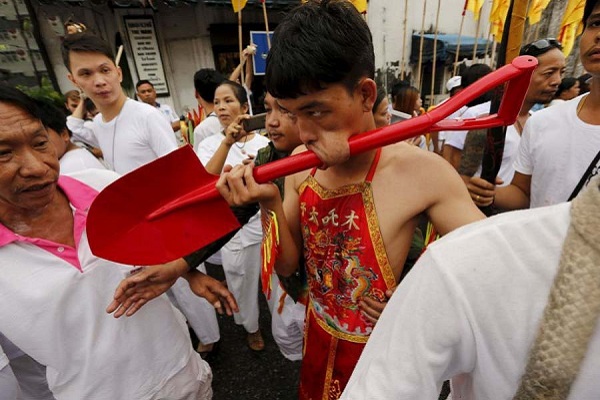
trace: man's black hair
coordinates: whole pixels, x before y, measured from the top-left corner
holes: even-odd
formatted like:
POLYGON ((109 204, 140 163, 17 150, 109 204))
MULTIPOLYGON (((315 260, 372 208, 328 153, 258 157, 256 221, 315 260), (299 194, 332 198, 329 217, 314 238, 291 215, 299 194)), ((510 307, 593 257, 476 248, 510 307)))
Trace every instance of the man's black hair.
POLYGON ((40 109, 34 100, 21 91, 4 83, 0 83, 0 103, 8 103, 23 110, 36 119, 41 119, 42 114, 40 109))
POLYGON ((64 112, 46 100, 38 99, 35 101, 40 111, 40 119, 43 125, 48 128, 52 129, 60 135, 63 131, 67 129, 66 122, 66 116, 64 112))
POLYGON ((107 57, 114 62, 114 57, 113 52, 109 44, 98 36, 88 32, 82 32, 80 33, 70 34, 65 37, 62 46, 62 53, 63 61, 68 70, 71 71, 70 64, 70 52, 84 52, 99 53, 107 57))
POLYGON ((266 80, 267 90, 276 98, 294 98, 312 91, 323 89, 326 84, 341 83, 351 92, 361 77, 374 78, 374 53, 371 34, 365 21, 350 1, 337 0, 312 0, 290 11, 275 30, 271 48, 267 57, 266 80))
MULTIPOLYGON (((474 64, 465 69, 461 76, 461 87, 466 88, 472 84, 486 75, 492 72, 492 70, 487 64, 474 64)), ((486 93, 466 105, 470 107, 480 104, 484 103, 491 100, 493 93, 492 91, 486 93)))
POLYGON ((142 79, 144 80, 139 80, 136 84, 135 89, 136 87, 136 92, 139 87, 140 86, 145 84, 149 84, 153 89, 154 87, 154 85, 148 80, 142 79))
POLYGON ((197 71, 194 75, 194 86, 196 91, 206 102, 211 103, 214 101, 214 94, 216 89, 226 78, 222 74, 215 70, 206 68, 197 71))
POLYGON ((522 47, 520 51, 519 55, 527 55, 535 57, 539 57, 551 50, 555 49, 562 50, 562 44, 557 40, 553 38, 548 38, 544 39, 540 39, 536 41, 527 44, 522 47))
POLYGON ((563 92, 568 90, 572 88, 578 81, 577 78, 571 77, 566 77, 561 80, 561 81, 555 94, 555 98, 558 98, 563 92))
POLYGON ((583 23, 586 24, 588 19, 592 13, 594 9, 598 3, 599 0, 587 0, 586 3, 583 16, 583 23))

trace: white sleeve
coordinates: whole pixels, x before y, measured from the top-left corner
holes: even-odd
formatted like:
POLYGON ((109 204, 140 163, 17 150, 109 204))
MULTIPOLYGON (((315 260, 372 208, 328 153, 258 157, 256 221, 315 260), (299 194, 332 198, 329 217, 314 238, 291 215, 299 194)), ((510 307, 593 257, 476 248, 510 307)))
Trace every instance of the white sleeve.
POLYGON ((531 117, 524 126, 516 157, 515 156, 514 167, 515 171, 525 175, 531 176, 533 172, 534 165, 534 161, 533 156, 531 151, 532 145, 532 134, 533 132, 532 125, 534 125, 531 120, 531 117))
POLYGON ((446 275, 431 252, 427 251, 400 285, 390 300, 370 337, 346 388, 341 398, 346 400, 351 399, 401 399, 406 400, 437 399, 444 381, 454 376, 473 370, 475 357, 475 343, 461 294, 457 284, 446 275))
POLYGON ((199 144, 198 149, 196 153, 204 167, 210 160, 216 152, 221 141, 219 140, 216 144, 215 140, 210 137, 204 140, 199 144))
POLYGON ((170 116, 172 124, 174 122, 179 122, 180 120, 179 116, 176 114, 172 108, 169 108, 170 116))
POLYGON ((146 131, 148 134, 149 145, 157 157, 161 157, 177 149, 178 148, 176 139, 171 126, 156 108, 153 112, 147 113, 145 116, 146 131))
POLYGON ((464 146, 468 132, 469 131, 444 131, 445 139, 444 145, 448 145, 458 149, 462 151, 464 148, 464 146))
POLYGON ((99 147, 98 141, 91 126, 93 126, 93 122, 74 117, 70 115, 67 118, 66 124, 68 128, 73 134, 73 139, 81 141, 94 147, 99 147), (85 122, 92 122, 88 124, 85 122))

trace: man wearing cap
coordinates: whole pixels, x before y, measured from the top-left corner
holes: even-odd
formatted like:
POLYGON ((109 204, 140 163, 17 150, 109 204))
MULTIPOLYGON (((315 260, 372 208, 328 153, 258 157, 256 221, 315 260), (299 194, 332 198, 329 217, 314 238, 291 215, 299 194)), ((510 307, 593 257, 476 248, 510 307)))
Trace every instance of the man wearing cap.
MULTIPOLYGON (((479 206, 486 206, 493 203, 497 208, 508 210, 546 206, 570 200, 589 182, 590 177, 598 173, 600 166, 600 55, 599 32, 597 26, 598 13, 594 1, 587 1, 584 17, 586 25, 580 41, 580 56, 583 67, 592 75, 591 91, 574 99, 535 113, 524 127, 522 138, 514 164, 515 173, 510 185, 498 188, 488 182, 478 178, 472 178, 467 185, 475 204, 479 206)), ((530 51, 539 50, 552 45, 552 40, 544 39, 530 45, 530 51)), ((538 75, 539 66, 532 80, 538 75)), ((518 123, 523 123, 519 117, 518 123)))
MULTIPOLYGON (((547 103, 552 100, 558 88, 565 68, 565 58, 562 52, 560 43, 553 39, 542 39, 527 45, 521 49, 521 55, 527 55, 536 57, 539 64, 533 74, 525 99, 515 123, 507 127, 504 151, 499 173, 499 184, 506 185, 512 180, 515 171, 513 165, 518 149, 525 123, 529 117, 531 108, 537 103, 547 103)), ((466 153, 465 146, 468 131, 464 131, 449 134, 444 147, 444 157, 462 174, 469 175, 462 178, 466 181, 472 176, 479 177, 481 172, 481 152, 474 151, 475 157, 467 160, 462 159, 466 153), (465 163, 472 164, 469 174, 459 167, 465 163)), ((476 204, 480 206, 475 193, 472 197, 476 204)))
MULTIPOLYGON (((455 95, 460 92, 463 88, 461 85, 461 76, 453 76, 448 80, 446 84, 446 88, 450 96, 446 99, 441 102, 436 106, 432 106, 427 110, 430 111, 438 106, 442 104, 455 95)), ((437 133, 438 136, 436 153, 441 153, 444 144, 446 139, 446 131, 441 131, 437 133)), ((458 110, 451 114, 447 119, 457 119, 461 117, 468 108, 467 106, 463 106, 458 110)), ((435 133, 432 133, 432 136, 435 136, 435 133)))

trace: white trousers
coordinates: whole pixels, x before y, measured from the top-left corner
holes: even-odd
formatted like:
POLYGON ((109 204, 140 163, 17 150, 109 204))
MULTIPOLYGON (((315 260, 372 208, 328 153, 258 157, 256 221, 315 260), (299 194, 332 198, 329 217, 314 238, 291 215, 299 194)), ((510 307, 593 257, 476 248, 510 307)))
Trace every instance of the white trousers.
POLYGON ((295 302, 278 283, 273 290, 272 297, 276 300, 272 314, 272 334, 274 339, 278 346, 280 351, 284 357, 292 361, 297 361, 302 359, 304 323, 306 312, 306 308, 303 304, 295 302), (279 304, 281 297, 285 294, 282 312, 278 313, 279 304))
MULTIPOLYGON (((191 290, 187 281, 180 277, 171 288, 169 297, 172 302, 183 314, 203 345, 219 342, 220 334, 215 307, 205 299, 194 294, 191 290)), ((207 272, 203 263, 197 269, 205 274, 207 272)))
POLYGON ((235 323, 243 326, 248 333, 256 332, 259 328, 259 315, 258 292, 261 260, 260 253, 260 242, 246 247, 242 247, 241 240, 237 234, 222 248, 221 252, 224 272, 226 277, 228 288, 233 294, 237 301, 239 308, 239 312, 234 314, 235 323))

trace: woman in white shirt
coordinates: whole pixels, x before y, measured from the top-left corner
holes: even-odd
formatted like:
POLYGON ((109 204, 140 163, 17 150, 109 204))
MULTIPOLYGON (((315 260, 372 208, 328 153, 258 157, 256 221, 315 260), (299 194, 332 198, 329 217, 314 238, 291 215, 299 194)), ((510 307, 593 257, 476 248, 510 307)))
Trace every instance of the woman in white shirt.
MULTIPOLYGON (((252 350, 259 351, 264 349, 264 341, 259 330, 258 285, 261 261, 260 254, 260 245, 262 238, 262 229, 259 214, 256 214, 222 249, 222 261, 228 287, 234 295, 238 303, 240 311, 234 317, 237 324, 243 325, 248 333, 248 345, 252 350)), ((200 143, 197 154, 209 173, 220 174, 225 164, 234 166, 254 157, 259 149, 268 145, 268 139, 254 132, 246 132, 241 123, 248 118, 248 103, 245 89, 237 83, 225 80, 215 91, 214 110, 223 128, 222 134, 210 136, 200 143)))

